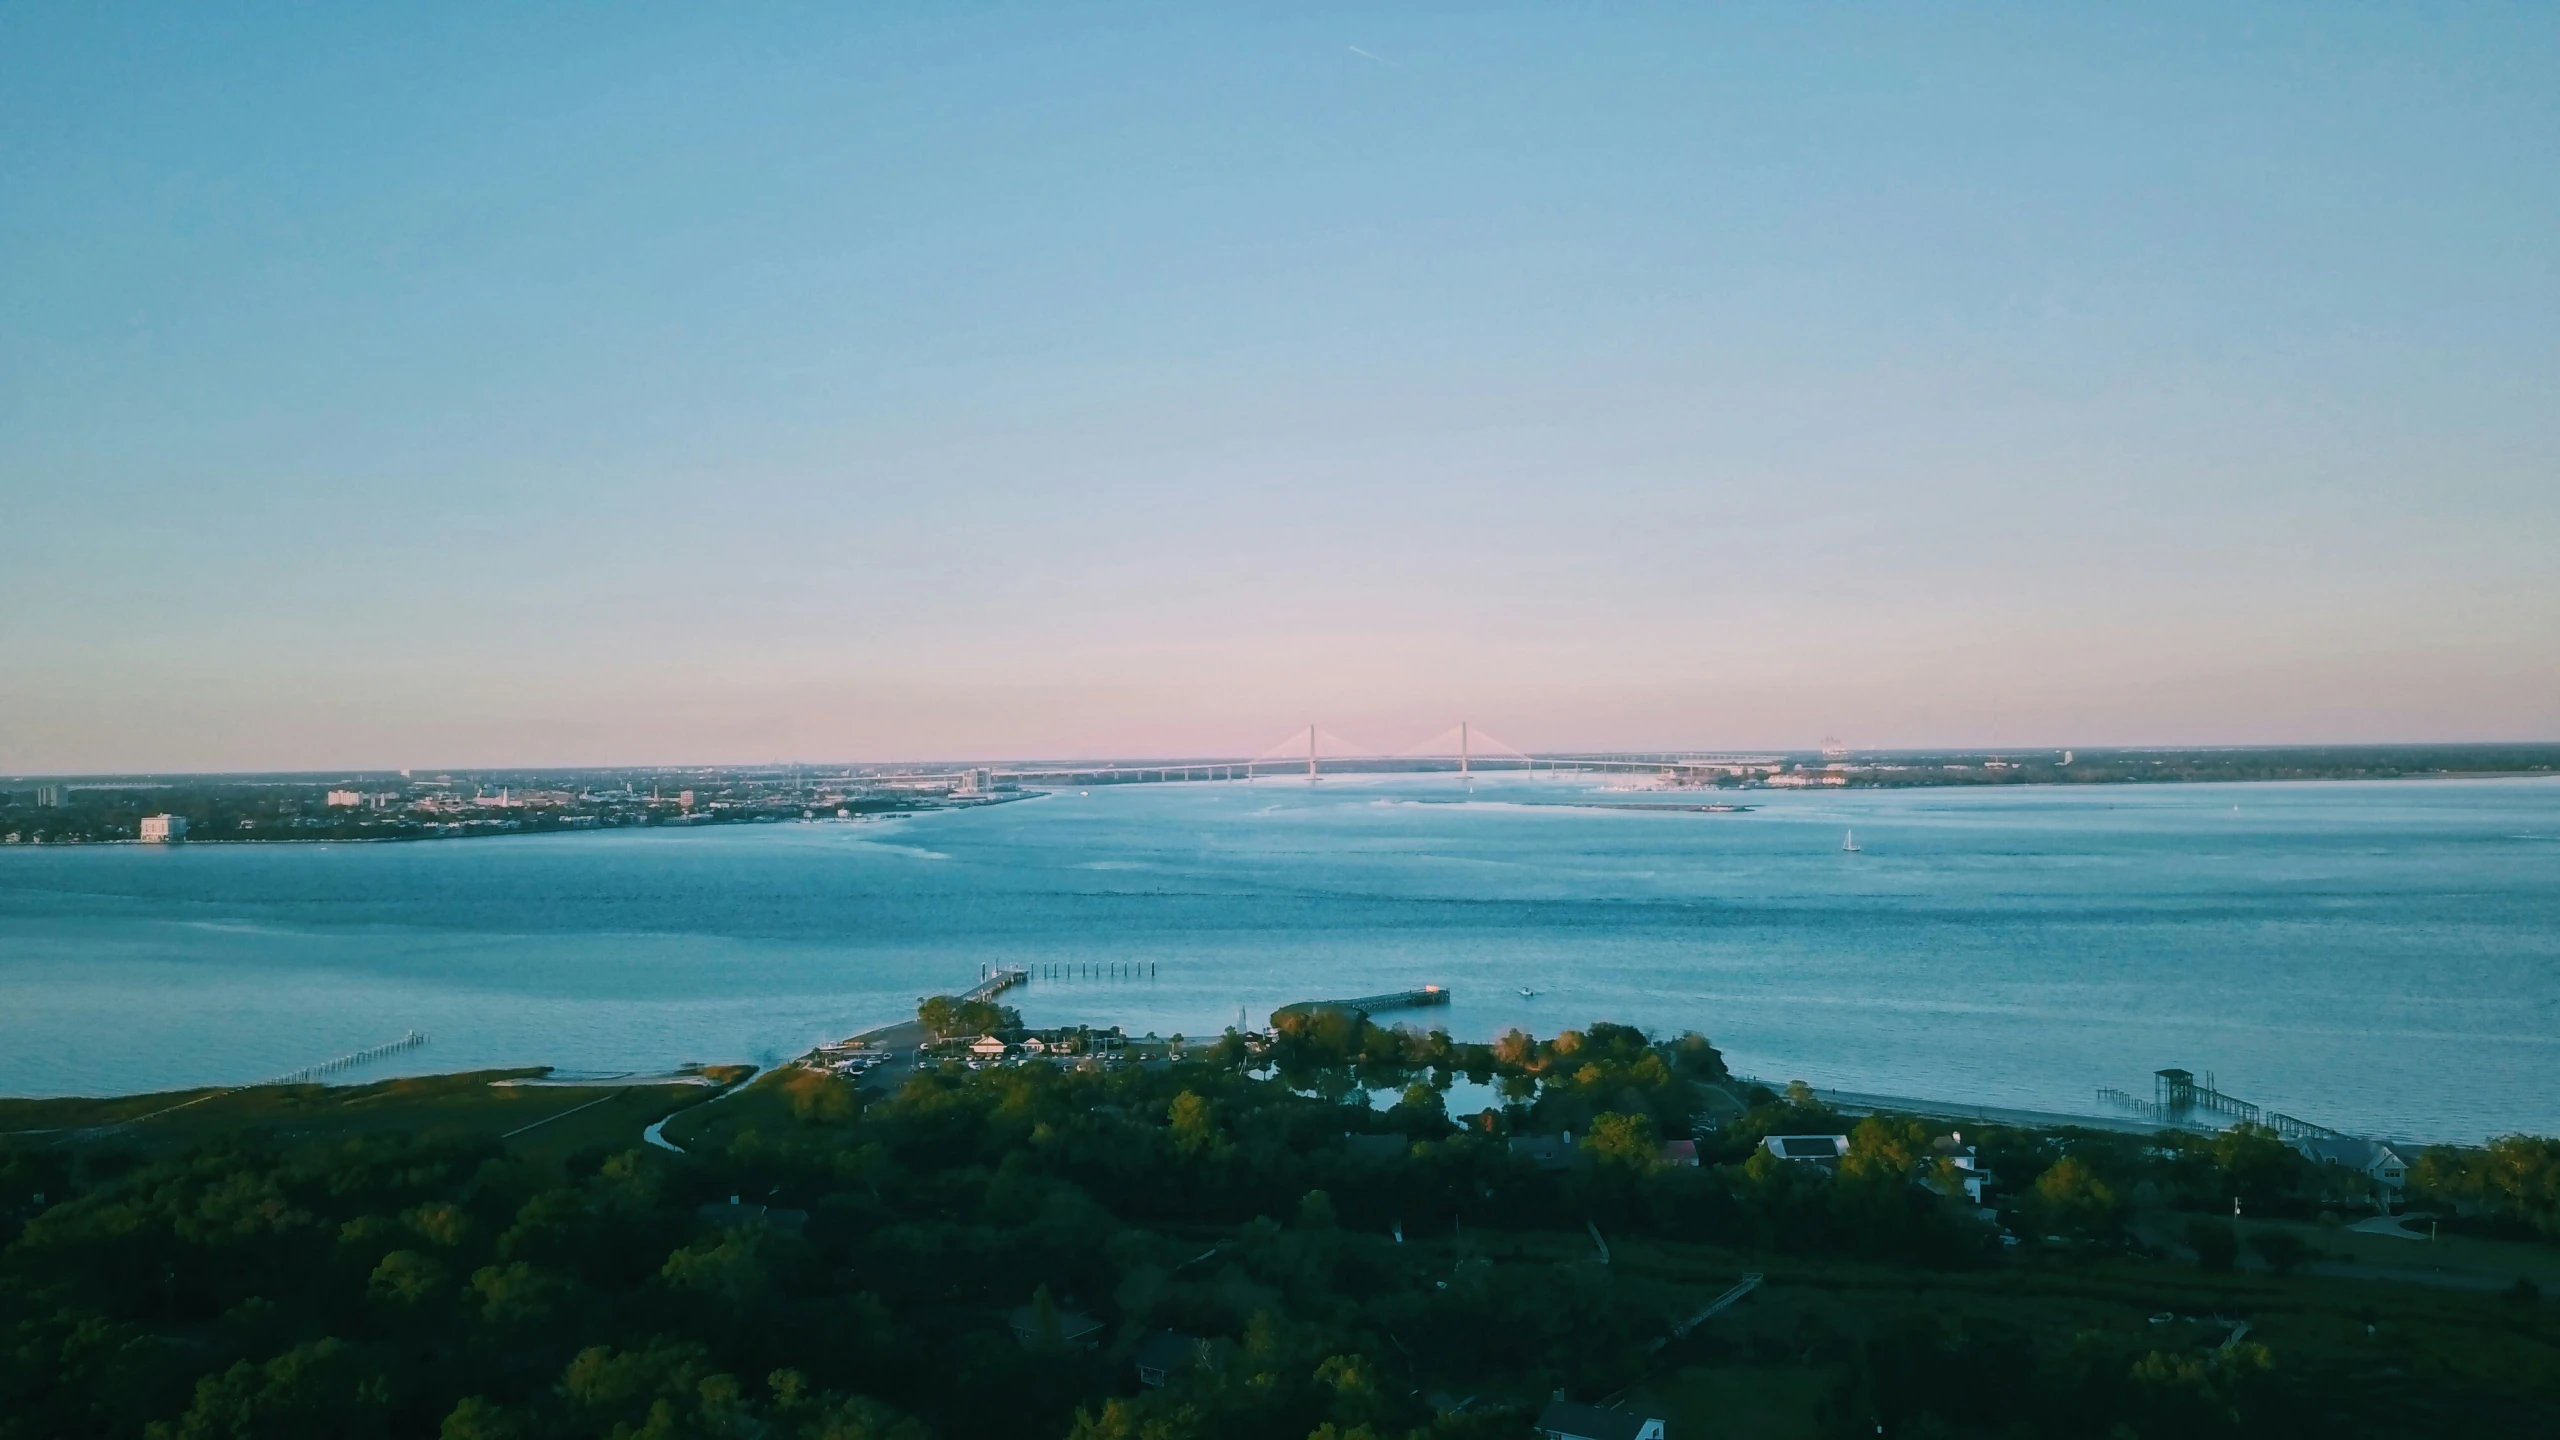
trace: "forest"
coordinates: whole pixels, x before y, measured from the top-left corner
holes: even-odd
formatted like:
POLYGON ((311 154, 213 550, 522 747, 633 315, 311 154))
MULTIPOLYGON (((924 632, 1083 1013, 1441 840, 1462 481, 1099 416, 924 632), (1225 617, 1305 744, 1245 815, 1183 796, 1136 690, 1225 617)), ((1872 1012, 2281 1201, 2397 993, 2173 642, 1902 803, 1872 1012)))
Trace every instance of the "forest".
MULTIPOLYGON (((1608 1025, 1479 1045, 1318 1011, 1262 1040, 1231 1034, 1150 1063, 935 1065, 883 1089, 794 1065, 715 1092, 665 1126, 677 1150, 620 1140, 543 1153, 442 1112, 412 1127, 244 1124, 151 1146, 148 1122, 0 1137, 0 1437, 563 1437, 1064 1437, 1068 1440, 1521 1440, 1552 1397, 1668 1414, 1675 1440, 1721 1434, 2075 1436, 2551 1434, 2560 1416, 2560 1324, 2532 1278, 2465 1286, 2400 1283, 2338 1258, 2374 1197, 2360 1176, 2310 1163, 2267 1132, 2161 1136, 1949 1127, 1910 1116, 1834 1114, 1810 1089, 1738 1085, 1709 1041, 1608 1025), (1767 1136, 1838 1134, 1847 1148, 1827 1165, 1778 1158, 1767 1136), (1747 1274, 1766 1283, 1705 1325, 1683 1323, 1747 1274), (1502 1102, 1453 1115, 1447 1097, 1464 1080, 1502 1102), (1991 1180, 1976 1204, 1957 1154, 1991 1180), (1179 1361, 1142 1380, 1136 1360, 1171 1353, 1179 1361)), ((2560 1238, 2560 1145, 2524 1138, 2423 1158, 2417 1188, 2455 1246, 2538 1264, 2560 1238)))

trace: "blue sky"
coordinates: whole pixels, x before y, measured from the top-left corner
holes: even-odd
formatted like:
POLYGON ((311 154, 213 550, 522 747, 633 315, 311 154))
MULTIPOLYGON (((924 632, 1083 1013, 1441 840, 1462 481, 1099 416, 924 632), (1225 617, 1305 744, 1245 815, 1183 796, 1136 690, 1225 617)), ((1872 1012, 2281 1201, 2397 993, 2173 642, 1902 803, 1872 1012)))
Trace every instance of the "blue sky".
POLYGON ((15 771, 1256 752, 1308 719, 1379 750, 1468 719, 1523 746, 2079 744, 2560 737, 2560 11, 2538 6, 75 7, 0 4, 0 765, 15 771))

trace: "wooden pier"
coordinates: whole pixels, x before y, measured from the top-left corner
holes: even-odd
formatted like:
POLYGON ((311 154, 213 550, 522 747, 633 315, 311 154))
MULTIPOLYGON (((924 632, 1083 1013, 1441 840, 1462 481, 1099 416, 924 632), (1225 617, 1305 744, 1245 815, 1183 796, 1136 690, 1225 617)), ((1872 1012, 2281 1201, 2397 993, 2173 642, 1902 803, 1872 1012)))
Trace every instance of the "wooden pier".
POLYGON ((959 998, 962 1002, 989 1001, 1013 987, 1028 983, 1032 977, 1030 971, 1023 967, 1012 967, 992 972, 959 998))
POLYGON ((254 1083, 260 1085, 275 1085, 307 1083, 425 1044, 428 1036, 412 1029, 398 1040, 341 1056, 292 1072, 254 1083))
POLYGON ((2289 1140, 2345 1138, 2340 1131, 2279 1112, 2269 1111, 2219 1090, 2210 1071, 2200 1083, 2192 1072, 2178 1067, 2155 1072, 2155 1097, 2147 1101, 2113 1086, 2097 1090, 2098 1100, 2167 1127, 2213 1132, 2236 1124, 2263 1125, 2289 1140))

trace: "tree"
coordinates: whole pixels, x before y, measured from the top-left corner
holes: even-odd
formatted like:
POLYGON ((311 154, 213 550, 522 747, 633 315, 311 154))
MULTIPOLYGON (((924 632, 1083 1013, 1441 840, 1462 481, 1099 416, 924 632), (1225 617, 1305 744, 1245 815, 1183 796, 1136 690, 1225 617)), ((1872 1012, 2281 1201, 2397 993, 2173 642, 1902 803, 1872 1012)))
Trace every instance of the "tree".
POLYGON ((1445 1097, 1440 1089, 1423 1080, 1417 1080, 1405 1087, 1393 1116, 1413 1138, 1433 1138, 1447 1133, 1448 1121, 1445 1097))
POLYGON ((2121 1224, 2122 1207, 2117 1195, 2078 1158, 2066 1155, 2046 1170, 2035 1182, 2026 1207, 2038 1233, 2057 1234, 2079 1239, 2097 1238, 2114 1233, 2121 1224))
POLYGON ((480 1396, 471 1396, 461 1400, 442 1422, 438 1440, 524 1440, 531 1431, 523 1416, 480 1396))
POLYGON ((1659 1165, 1660 1147, 1655 1135, 1652 1118, 1642 1114, 1603 1113, 1594 1118, 1578 1147, 1598 1165, 1648 1173, 1659 1165))
POLYGON ((2291 1197, 2298 1191, 2307 1163, 2276 1131, 2264 1126, 2242 1123, 2216 1137, 2212 1147, 2213 1158, 2226 1177, 2232 1194, 2254 1207, 2266 1207, 2291 1197))
POLYGON ((1681 1034, 1666 1047, 1674 1065, 1680 1072, 1698 1080, 1712 1083, 1729 1079, 1729 1072, 1720 1053, 1705 1036, 1692 1031, 1681 1034))
POLYGON ((1226 1147, 1226 1138, 1217 1125, 1212 1104, 1209 1100, 1192 1090, 1184 1090, 1173 1099, 1167 1110, 1173 1144, 1178 1153, 1194 1156, 1216 1153, 1226 1147))
POLYGON ((446 1279, 446 1267, 434 1258, 411 1250, 397 1250, 387 1254, 375 1268, 368 1284, 372 1295, 403 1305, 414 1306, 442 1290, 446 1279))

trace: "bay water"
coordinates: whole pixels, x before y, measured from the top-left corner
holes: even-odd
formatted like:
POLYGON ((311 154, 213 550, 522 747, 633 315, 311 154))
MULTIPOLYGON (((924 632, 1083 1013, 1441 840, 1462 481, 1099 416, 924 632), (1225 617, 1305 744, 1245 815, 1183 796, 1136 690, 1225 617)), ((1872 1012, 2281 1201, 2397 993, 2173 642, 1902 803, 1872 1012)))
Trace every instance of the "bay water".
POLYGON ((346 1077, 529 1064, 611 1073, 719 1060, 772 1061, 911 1013, 918 996, 962 990, 988 966, 1030 966, 1043 977, 1006 997, 1034 1024, 1086 1022, 1202 1037, 1290 1002, 1442 984, 1454 1003, 1396 1017, 1486 1039, 1516 1025, 1542 1036, 1598 1019, 1708 1034, 1744 1073, 1841 1089, 2089 1113, 2100 1085, 2148 1094, 2154 1069, 2181 1065, 2262 1106, 2356 1132, 2426 1140, 2560 1132, 2560 784, 2549 780, 1753 792, 1748 813, 1651 812, 1599 807, 1699 797, 1620 792, 1587 777, 1436 775, 1106 787, 894 820, 621 831, 409 843, 0 848, 0 1094, 122 1093, 254 1080, 424 1030, 431 1042, 346 1077))

